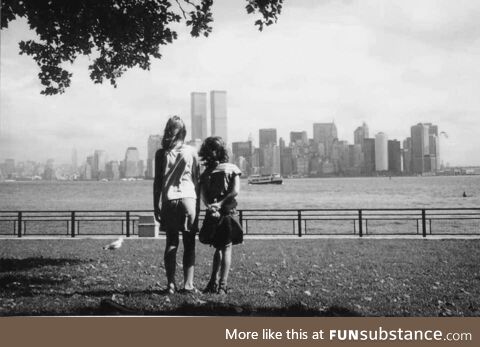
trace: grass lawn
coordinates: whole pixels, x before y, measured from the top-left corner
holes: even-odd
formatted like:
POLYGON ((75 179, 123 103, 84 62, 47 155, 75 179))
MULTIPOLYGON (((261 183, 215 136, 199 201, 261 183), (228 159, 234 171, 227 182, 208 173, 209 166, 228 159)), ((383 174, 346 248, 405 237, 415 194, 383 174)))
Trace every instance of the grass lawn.
MULTIPOLYGON (((329 316, 480 316, 480 240, 433 240, 311 239, 285 240, 246 240, 245 245, 234 246, 229 285, 232 289, 227 296, 198 294, 192 295, 177 294, 166 296, 159 292, 166 286, 163 258, 164 240, 140 239, 126 239, 121 249, 113 251, 101 250, 108 241, 95 239, 33 240, 1 239, 0 244, 0 315, 102 315, 106 314, 185 315, 329 316), (117 311, 106 298, 123 305, 127 310, 117 311)), ((196 286, 202 290, 208 280, 213 249, 197 243, 196 286)), ((178 256, 177 280, 181 283, 181 247, 178 256)))

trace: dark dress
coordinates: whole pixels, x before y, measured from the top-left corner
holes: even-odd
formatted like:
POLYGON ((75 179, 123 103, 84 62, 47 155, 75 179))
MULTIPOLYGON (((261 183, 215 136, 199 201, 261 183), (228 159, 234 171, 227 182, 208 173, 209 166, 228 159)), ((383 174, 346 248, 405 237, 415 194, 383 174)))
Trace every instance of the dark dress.
MULTIPOLYGON (((222 204, 219 217, 213 216, 211 212, 207 211, 199 236, 201 243, 209 244, 217 248, 222 248, 231 243, 235 245, 243 242, 243 231, 236 217, 236 210, 237 202, 235 198, 230 198, 222 204)), ((229 163, 221 163, 215 169, 206 169, 200 177, 200 183, 204 192, 206 202, 210 204, 224 199, 224 198, 233 187, 235 176, 241 176, 241 171, 236 165, 229 163)))

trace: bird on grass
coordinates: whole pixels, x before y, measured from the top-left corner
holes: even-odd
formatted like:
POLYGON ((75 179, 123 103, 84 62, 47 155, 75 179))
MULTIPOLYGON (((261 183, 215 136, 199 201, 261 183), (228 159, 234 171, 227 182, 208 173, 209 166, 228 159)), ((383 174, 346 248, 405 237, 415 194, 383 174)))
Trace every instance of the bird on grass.
POLYGON ((121 247, 123 242, 123 238, 120 238, 103 247, 104 250, 113 250, 117 249, 121 247))

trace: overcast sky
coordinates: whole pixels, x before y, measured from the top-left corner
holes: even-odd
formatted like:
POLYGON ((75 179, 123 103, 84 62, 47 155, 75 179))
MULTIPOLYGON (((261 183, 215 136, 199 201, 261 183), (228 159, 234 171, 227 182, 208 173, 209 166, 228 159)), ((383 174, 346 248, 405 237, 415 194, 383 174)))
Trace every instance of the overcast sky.
POLYGON ((190 132, 190 91, 227 90, 229 141, 245 141, 251 133, 258 145, 258 128, 277 128, 278 136, 288 139, 290 131, 306 130, 311 138, 314 122, 335 122, 340 139, 353 143, 353 130, 365 121, 370 129, 370 137, 381 130, 391 139, 402 140, 410 135, 410 126, 420 122, 432 122, 449 135, 441 138, 441 155, 444 162, 453 165, 480 165, 480 0, 425 0, 419 1, 347 0, 286 0, 278 23, 259 32, 253 24, 255 17, 245 14, 245 0, 214 1, 214 30, 209 38, 192 39, 182 28, 178 40, 168 47, 162 47, 163 59, 153 61, 150 72, 137 69, 129 70, 119 81, 116 89, 108 84, 96 85, 89 79, 88 58, 80 57, 71 68, 73 79, 65 94, 57 96, 43 96, 39 94, 42 88, 37 76, 38 68, 30 57, 18 55, 18 41, 32 37, 25 22, 17 21, 1 32, 0 161, 9 158, 43 161, 51 157, 60 162, 69 162, 72 148, 76 147, 81 161, 96 149, 105 149, 111 160, 123 160, 127 146, 139 147, 142 159, 146 159, 146 143, 149 135, 162 132, 166 119, 175 113, 183 117, 190 132))

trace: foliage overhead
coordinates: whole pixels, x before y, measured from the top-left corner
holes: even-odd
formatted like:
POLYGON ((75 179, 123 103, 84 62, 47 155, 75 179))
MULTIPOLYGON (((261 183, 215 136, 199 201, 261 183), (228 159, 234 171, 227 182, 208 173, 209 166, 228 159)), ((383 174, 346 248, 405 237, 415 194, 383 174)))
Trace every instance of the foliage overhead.
MULTIPOLYGON (((128 69, 137 66, 146 70, 150 69, 151 58, 162 58, 159 50, 160 46, 172 43, 178 36, 172 26, 177 23, 184 23, 189 29, 192 37, 207 36, 212 32, 213 16, 212 11, 213 0, 1 0, 1 28, 8 28, 9 23, 17 18, 26 18, 31 29, 36 32, 38 39, 19 42, 20 53, 31 56, 40 68, 39 79, 45 87, 40 93, 47 95, 61 94, 70 86, 72 74, 64 68, 68 63, 72 63, 79 55, 94 56, 93 63, 89 67, 91 79, 96 83, 101 83, 106 79, 115 87, 117 79, 128 69)), ((281 11, 283 0, 247 0, 246 11, 250 14, 257 14, 259 18, 255 22, 259 30, 276 22, 281 11)))

